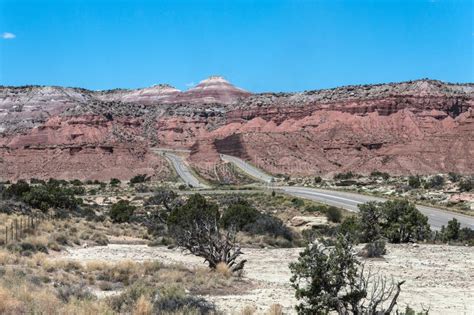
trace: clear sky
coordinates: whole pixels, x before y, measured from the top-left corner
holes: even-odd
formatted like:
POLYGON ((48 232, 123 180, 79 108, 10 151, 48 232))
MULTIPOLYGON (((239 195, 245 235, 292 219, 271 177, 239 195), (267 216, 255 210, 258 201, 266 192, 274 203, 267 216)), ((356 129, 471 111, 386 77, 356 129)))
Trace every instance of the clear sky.
POLYGON ((109 1, 77 0, 0 0, 0 85, 22 85, 31 84, 73 86, 92 89, 135 88, 166 82, 183 90, 210 75, 222 75, 238 86, 255 92, 270 91, 297 91, 355 84, 401 81, 427 77, 451 82, 474 82, 473 29, 473 0, 416 0, 396 1, 390 0, 328 1, 238 0, 193 1, 175 0, 160 1, 128 0, 109 1))

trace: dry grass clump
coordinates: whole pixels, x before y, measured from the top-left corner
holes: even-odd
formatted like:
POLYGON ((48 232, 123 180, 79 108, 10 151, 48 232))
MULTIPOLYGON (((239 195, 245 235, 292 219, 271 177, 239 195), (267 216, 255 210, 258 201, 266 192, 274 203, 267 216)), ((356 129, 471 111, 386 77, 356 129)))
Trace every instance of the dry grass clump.
POLYGON ((229 278, 232 276, 232 272, 226 263, 222 262, 221 262, 217 264, 215 271, 219 274, 225 277, 225 278, 229 278))
POLYGON ((255 314, 257 309, 256 308, 254 305, 248 305, 241 309, 240 314, 241 315, 251 315, 255 314))
POLYGON ((283 307, 279 304, 272 304, 266 314, 267 315, 283 315, 283 307))
POLYGON ((143 295, 141 295, 137 302, 133 311, 133 315, 151 315, 153 310, 153 306, 151 302, 143 295))
POLYGON ((18 262, 19 258, 19 257, 15 255, 8 251, 4 250, 0 250, 0 265, 4 265, 15 264, 18 262))

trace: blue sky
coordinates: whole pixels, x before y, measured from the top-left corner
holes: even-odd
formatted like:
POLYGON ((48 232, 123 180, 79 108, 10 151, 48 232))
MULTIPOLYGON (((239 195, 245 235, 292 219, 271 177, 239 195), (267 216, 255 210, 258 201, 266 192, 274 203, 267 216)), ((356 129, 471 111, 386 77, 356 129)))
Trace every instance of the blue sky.
POLYGON ((271 91, 297 91, 355 84, 401 81, 426 77, 455 82, 474 82, 473 31, 473 1, 418 0, 396 1, 387 0, 331 1, 236 0, 194 1, 172 0, 165 1, 121 0, 46 1, 0 0, 0 85, 24 85, 29 84, 75 86, 96 89, 144 87, 159 83, 168 83, 182 89, 210 75, 219 74, 239 86, 254 92, 271 91))

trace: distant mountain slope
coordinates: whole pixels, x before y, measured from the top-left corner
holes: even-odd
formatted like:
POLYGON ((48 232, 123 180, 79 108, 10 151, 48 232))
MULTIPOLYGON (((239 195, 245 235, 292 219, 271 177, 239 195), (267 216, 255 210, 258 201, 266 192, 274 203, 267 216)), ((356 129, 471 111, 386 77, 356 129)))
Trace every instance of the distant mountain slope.
POLYGON ((394 174, 447 172, 474 173, 474 84, 454 84, 431 80, 421 80, 398 83, 352 86, 295 93, 267 93, 253 94, 236 87, 221 77, 214 76, 200 82, 197 86, 186 91, 180 91, 168 85, 158 85, 143 89, 98 91, 73 88, 30 86, 24 87, 0 87, 0 179, 40 177, 87 178, 127 178, 142 171, 160 177, 169 175, 163 166, 163 161, 148 150, 151 146, 193 149, 189 162, 212 178, 212 168, 219 163, 219 153, 233 154, 248 160, 274 174, 281 173, 304 175, 329 174, 345 171, 367 173, 373 170, 387 171, 394 174))

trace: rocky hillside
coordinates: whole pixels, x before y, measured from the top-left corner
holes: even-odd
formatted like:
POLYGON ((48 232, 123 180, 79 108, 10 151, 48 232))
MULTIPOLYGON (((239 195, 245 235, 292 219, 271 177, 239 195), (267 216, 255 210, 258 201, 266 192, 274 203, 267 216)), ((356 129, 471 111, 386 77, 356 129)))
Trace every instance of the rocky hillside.
POLYGON ((0 87, 0 178, 4 180, 35 177, 44 178, 52 177, 89 179, 128 178, 142 172, 162 178, 170 175, 165 161, 149 151, 149 147, 187 148, 193 151, 188 160, 203 173, 210 174, 219 161, 219 152, 244 158, 274 174, 325 175, 348 171, 363 173, 378 170, 396 174, 449 172, 474 173, 474 84, 453 84, 430 80, 422 80, 398 83, 345 87, 296 93, 271 93, 253 94, 236 87, 221 77, 214 76, 202 81, 196 86, 186 91, 180 91, 168 85, 158 85, 143 89, 98 91, 72 88, 33 86, 17 87, 0 87))

